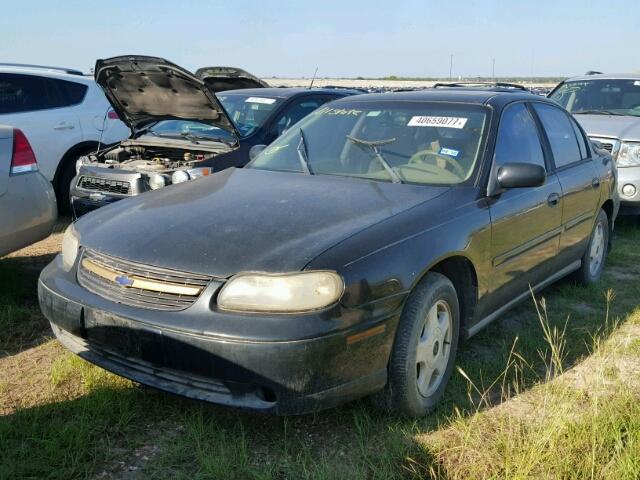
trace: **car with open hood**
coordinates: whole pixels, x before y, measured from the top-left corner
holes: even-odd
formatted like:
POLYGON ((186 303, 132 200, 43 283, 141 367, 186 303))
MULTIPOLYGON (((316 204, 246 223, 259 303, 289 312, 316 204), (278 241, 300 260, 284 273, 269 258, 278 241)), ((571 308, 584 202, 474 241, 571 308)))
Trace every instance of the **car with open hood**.
POLYGON ((640 215, 640 74, 605 74, 598 72, 589 72, 583 76, 570 78, 560 83, 548 96, 571 112, 593 141, 597 142, 598 147, 606 150, 611 154, 618 168, 619 178, 618 188, 621 201, 621 214, 640 215))
POLYGON ((195 399, 278 414, 302 413, 330 407, 371 393, 395 412, 417 416, 432 410, 442 396, 452 372, 459 340, 472 336, 513 305, 559 278, 572 274, 583 283, 598 282, 603 269, 618 208, 615 167, 608 155, 595 150, 569 113, 550 100, 520 90, 498 87, 485 89, 443 88, 416 92, 360 95, 341 99, 321 107, 290 128, 243 169, 235 168, 111 205, 80 219, 65 232, 61 254, 42 271, 39 281, 39 303, 58 340, 82 358, 135 381, 195 399))
POLYGON ((70 196, 74 215, 78 216, 107 204, 152 190, 206 176, 233 166, 242 167, 249 161, 253 146, 268 144, 293 124, 326 102, 355 93, 348 90, 285 88, 268 88, 266 83, 241 69, 228 67, 208 67, 200 69, 194 74, 162 58, 135 56, 122 56, 96 62, 95 73, 96 81, 104 90, 115 111, 132 129, 133 135, 123 142, 82 158, 77 163, 77 174, 71 183, 70 196))

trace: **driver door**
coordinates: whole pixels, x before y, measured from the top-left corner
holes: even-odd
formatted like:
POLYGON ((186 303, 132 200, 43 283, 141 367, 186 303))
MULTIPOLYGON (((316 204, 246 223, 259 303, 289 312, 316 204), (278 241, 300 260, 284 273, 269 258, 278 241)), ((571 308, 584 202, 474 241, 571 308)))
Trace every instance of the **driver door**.
MULTIPOLYGON (((509 189, 501 191, 488 199, 491 221, 491 260, 492 278, 488 300, 488 313, 506 304, 511 300, 527 292, 530 286, 535 286, 550 276, 555 270, 561 232, 562 210, 562 189, 555 173, 548 173, 545 183, 538 187, 509 189)), ((495 182, 498 170, 505 163, 530 163, 542 166, 549 172, 538 127, 525 103, 521 102, 510 105, 504 110, 499 124, 490 182, 495 182)))

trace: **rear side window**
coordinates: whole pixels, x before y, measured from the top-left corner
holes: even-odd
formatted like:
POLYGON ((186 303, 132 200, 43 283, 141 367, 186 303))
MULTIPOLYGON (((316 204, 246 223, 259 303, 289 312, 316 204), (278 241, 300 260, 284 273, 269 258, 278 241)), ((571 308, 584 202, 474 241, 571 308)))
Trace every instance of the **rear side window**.
POLYGON ((584 136, 581 130, 574 119, 569 119, 574 129, 574 132, 576 136, 578 143, 581 156, 582 159, 585 159, 589 157, 589 150, 584 136))
POLYGON ((87 90, 87 86, 73 82, 30 75, 18 74, 0 73, 0 114, 27 112, 74 105, 82 102, 87 90))
POLYGON ((544 156, 536 125, 529 111, 523 103, 518 103, 507 108, 502 115, 497 136, 494 159, 496 166, 500 166, 507 163, 525 163, 538 165, 545 167, 544 156))
POLYGON ((560 168, 579 161, 583 158, 580 149, 574 128, 566 112, 556 107, 540 103, 535 103, 534 108, 540 119, 547 135, 552 151, 556 168, 560 168))

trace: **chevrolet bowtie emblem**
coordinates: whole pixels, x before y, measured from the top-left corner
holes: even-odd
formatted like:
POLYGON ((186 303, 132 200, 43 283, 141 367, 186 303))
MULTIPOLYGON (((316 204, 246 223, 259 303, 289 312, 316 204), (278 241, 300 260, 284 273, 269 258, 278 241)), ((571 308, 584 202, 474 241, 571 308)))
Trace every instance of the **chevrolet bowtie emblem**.
POLYGON ((129 287, 133 285, 134 281, 134 280, 129 278, 126 276, 116 276, 115 278, 115 282, 122 286, 124 286, 129 287))

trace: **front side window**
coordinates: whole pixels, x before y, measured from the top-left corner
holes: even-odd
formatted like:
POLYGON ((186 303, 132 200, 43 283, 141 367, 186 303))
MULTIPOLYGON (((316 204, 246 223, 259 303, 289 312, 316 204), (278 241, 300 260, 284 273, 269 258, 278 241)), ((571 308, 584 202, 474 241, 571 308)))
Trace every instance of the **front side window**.
POLYGON ((276 135, 278 136, 300 120, 305 117, 326 102, 325 98, 317 97, 292 100, 291 104, 287 106, 285 110, 276 120, 276 135))
POLYGON ((380 181, 425 184, 459 184, 471 178, 479 159, 487 121, 487 108, 482 106, 424 102, 362 101, 352 100, 323 106, 306 117, 274 142, 249 164, 249 168, 309 173, 319 175, 340 175, 380 181))
POLYGON ((526 106, 522 103, 518 103, 507 108, 502 115, 499 126, 494 156, 494 162, 498 167, 507 163, 524 163, 533 164, 545 167, 545 161, 536 125, 526 106))
POLYGON ((283 98, 258 95, 236 94, 226 94, 223 92, 216 95, 242 137, 250 136, 257 129, 263 126, 270 115, 284 100, 283 98))
POLYGON ((545 131, 550 144, 553 155, 556 168, 560 168, 567 165, 580 161, 582 157, 574 129, 566 112, 554 106, 539 103, 535 103, 534 108, 540 119, 545 131))
POLYGON ((566 82, 551 94, 550 98, 558 103, 573 114, 604 114, 640 116, 640 80, 626 79, 614 79, 610 80, 600 79, 566 82))

